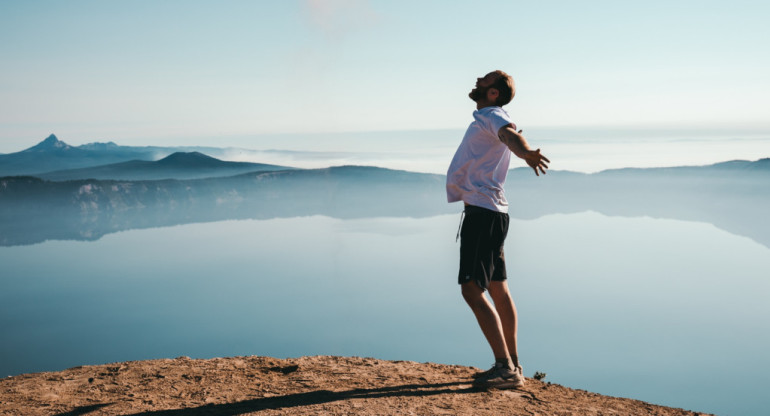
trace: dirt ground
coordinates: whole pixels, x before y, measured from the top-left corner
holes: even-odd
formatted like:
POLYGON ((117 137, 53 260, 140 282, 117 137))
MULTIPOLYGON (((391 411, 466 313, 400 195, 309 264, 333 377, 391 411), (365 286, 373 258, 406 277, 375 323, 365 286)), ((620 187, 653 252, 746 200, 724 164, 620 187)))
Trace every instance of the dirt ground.
POLYGON ((658 406, 635 400, 610 397, 529 379, 522 389, 479 391, 472 389, 472 374, 479 369, 469 367, 351 357, 319 356, 286 359, 253 356, 202 360, 181 358, 77 367, 63 371, 20 375, 0 380, 0 415, 165 415, 170 416, 217 415, 536 415, 701 415, 690 411, 658 406))

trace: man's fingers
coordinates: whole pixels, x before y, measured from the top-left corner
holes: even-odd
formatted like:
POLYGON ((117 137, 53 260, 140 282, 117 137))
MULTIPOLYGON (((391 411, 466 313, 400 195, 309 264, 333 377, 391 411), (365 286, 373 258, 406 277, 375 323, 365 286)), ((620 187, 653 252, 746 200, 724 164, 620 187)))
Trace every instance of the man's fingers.
POLYGON ((548 163, 550 163, 549 159, 541 154, 540 153, 540 148, 532 151, 527 157, 527 161, 533 169, 538 177, 540 173, 547 174, 546 170, 549 168, 548 163))

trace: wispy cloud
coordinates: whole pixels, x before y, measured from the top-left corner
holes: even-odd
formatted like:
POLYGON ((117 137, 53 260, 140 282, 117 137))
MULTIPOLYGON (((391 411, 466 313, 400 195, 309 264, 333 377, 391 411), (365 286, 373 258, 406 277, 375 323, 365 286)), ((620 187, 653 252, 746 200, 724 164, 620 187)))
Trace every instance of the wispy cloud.
POLYGON ((379 20, 378 14, 371 5, 369 1, 361 0, 305 0, 305 8, 308 18, 312 25, 327 37, 327 39, 334 41, 342 39, 357 31, 370 26, 379 20))

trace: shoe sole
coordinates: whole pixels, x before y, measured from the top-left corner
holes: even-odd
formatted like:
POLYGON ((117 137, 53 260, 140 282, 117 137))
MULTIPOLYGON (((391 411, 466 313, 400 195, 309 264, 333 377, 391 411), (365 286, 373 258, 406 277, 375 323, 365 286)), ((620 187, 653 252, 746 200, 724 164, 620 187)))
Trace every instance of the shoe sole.
POLYGON ((477 388, 487 389, 491 388, 498 389, 513 389, 518 388, 524 386, 525 382, 520 380, 502 380, 504 381, 487 383, 481 382, 474 382, 473 386, 477 388))

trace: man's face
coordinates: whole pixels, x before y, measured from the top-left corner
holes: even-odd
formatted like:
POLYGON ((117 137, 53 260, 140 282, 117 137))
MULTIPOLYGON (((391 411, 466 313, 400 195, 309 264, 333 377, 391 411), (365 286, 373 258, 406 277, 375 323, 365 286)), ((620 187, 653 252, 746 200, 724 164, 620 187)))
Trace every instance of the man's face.
POLYGON ((501 75, 495 72, 491 72, 481 78, 478 78, 474 88, 469 94, 469 98, 476 102, 487 99, 487 93, 490 88, 497 80, 501 75))

